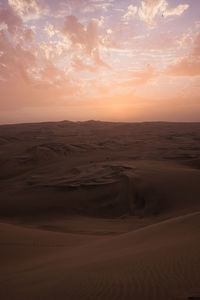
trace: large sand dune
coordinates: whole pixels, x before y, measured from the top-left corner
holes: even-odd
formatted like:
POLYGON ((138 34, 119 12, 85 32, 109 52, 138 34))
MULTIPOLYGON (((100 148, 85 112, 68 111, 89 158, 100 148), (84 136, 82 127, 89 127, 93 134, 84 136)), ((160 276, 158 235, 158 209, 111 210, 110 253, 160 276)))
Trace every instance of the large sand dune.
POLYGON ((54 123, 26 124, 0 126, 0 259, 0 299, 6 299, 101 299, 191 299, 188 297, 200 297, 200 138, 200 124, 168 123, 149 123, 133 124, 94 122, 64 122, 54 123))

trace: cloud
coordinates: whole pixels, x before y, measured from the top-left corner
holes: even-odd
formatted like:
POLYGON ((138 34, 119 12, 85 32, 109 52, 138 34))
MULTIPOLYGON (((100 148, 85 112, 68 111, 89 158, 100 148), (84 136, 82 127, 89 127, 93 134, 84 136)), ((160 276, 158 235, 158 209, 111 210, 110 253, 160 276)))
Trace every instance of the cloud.
POLYGON ((36 107, 53 103, 58 106, 60 101, 62 101, 64 96, 69 97, 73 97, 79 90, 79 84, 78 80, 74 81, 73 78, 68 76, 64 70, 60 69, 52 62, 42 57, 40 52, 36 52, 40 55, 34 54, 35 48, 26 49, 19 44, 16 46, 12 44, 3 30, 0 33, 0 92, 1 96, 0 109, 18 109, 25 107, 36 106, 36 107))
POLYGON ((100 21, 97 19, 93 19, 89 22, 87 26, 85 26, 78 21, 77 17, 76 17, 72 15, 67 17, 64 23, 63 29, 63 33, 67 35, 73 44, 74 45, 81 47, 87 54, 91 54, 93 50, 98 48, 101 41, 100 40, 99 31, 99 27, 101 23, 101 19, 100 21))
MULTIPOLYGON (((48 61, 46 61, 43 66, 43 67, 38 69, 38 75, 40 78, 39 82, 38 82, 39 84, 41 80, 42 83, 49 83, 49 85, 53 85, 53 87, 63 87, 64 85, 68 85, 69 81, 69 79, 65 72, 62 70, 56 67, 52 62, 48 61)), ((34 85, 36 83, 35 81, 34 85)))
MULTIPOLYGON (((46 4, 45 2, 47 11, 48 9, 48 14, 52 16, 59 17, 64 17, 67 15, 75 15, 79 12, 83 14, 95 14, 104 13, 108 11, 113 5, 114 0, 64 0, 60 0, 58 1, 48 1, 46 4)), ((44 5, 44 2, 41 3, 44 5)))
POLYGON ((62 29, 63 34, 67 36, 71 42, 74 51, 78 50, 83 54, 92 58, 94 62, 96 65, 109 68, 109 67, 100 57, 99 50, 99 46, 104 45, 105 47, 104 40, 101 35, 100 37, 99 30, 99 28, 101 24, 101 20, 95 19, 90 20, 90 21, 87 26, 85 26, 79 22, 77 18, 72 15, 67 17, 64 23, 63 30, 62 29))
MULTIPOLYGON (((6 7, 0 6, 0 18, 1 22, 0 39, 0 93, 12 104, 11 94, 15 95, 14 91, 16 91, 16 97, 21 95, 25 96, 24 103, 27 97, 26 92, 30 90, 30 93, 36 94, 33 90, 42 89, 54 89, 55 93, 64 93, 68 90, 75 92, 77 89, 77 84, 70 80, 66 74, 65 69, 58 68, 55 63, 57 58, 68 49, 67 38, 64 36, 62 40, 56 41, 50 41, 48 44, 43 42, 43 45, 34 43, 35 34, 34 29, 23 23, 22 19, 10 6, 6 7), (9 91, 10 87, 12 87, 12 93, 9 91), (24 88, 25 93, 22 92, 24 88)), ((22 101, 18 97, 15 101, 20 103, 22 101)))
POLYGON ((168 10, 168 2, 165 0, 144 0, 146 1, 142 1, 141 6, 138 11, 139 16, 141 20, 147 23, 150 27, 154 27, 156 24, 155 18, 158 16, 168 17, 171 16, 180 16, 185 10, 189 8, 189 6, 188 4, 178 5, 177 7, 168 10))
POLYGON ((24 25, 21 17, 17 15, 13 9, 9 6, 4 7, 0 4, 0 18, 1 22, 5 24, 0 31, 0 50, 1 54, 0 59, 0 68, 1 80, 5 81, 9 81, 16 77, 21 79, 28 83, 30 82, 30 79, 27 70, 29 67, 34 65, 36 61, 34 53, 29 49, 33 42, 35 37, 35 33, 31 28, 24 25))
MULTIPOLYGON (((82 0, 83 10, 83 11, 87 13, 88 12, 93 12, 102 11, 107 12, 113 5, 113 0, 82 0)), ((72 1, 74 0, 70 0, 72 1)))
POLYGON ((130 79, 121 83, 121 86, 126 87, 133 87, 145 84, 151 79, 156 76, 157 76, 156 72, 152 65, 148 64, 145 66, 145 70, 142 72, 132 72, 130 77, 131 77, 130 79))
POLYGON ((31 27, 28 27, 23 24, 23 21, 20 16, 18 16, 14 10, 10 7, 4 7, 0 5, 0 20, 1 30, 8 31, 12 38, 14 43, 20 43, 22 44, 24 42, 28 43, 32 43, 33 42, 35 37, 35 33, 31 27))
POLYGON ((179 37, 176 38, 176 42, 179 46, 179 47, 183 49, 186 48, 193 46, 194 40, 194 35, 189 29, 189 32, 184 33, 179 37))
POLYGON ((189 5, 187 4, 183 4, 185 5, 179 5, 175 8, 164 11, 163 15, 164 17, 173 16, 179 16, 183 14, 183 12, 189 8, 189 5))
POLYGON ((125 14, 124 13, 123 20, 127 22, 128 21, 135 16, 138 10, 137 6, 129 5, 128 8, 127 12, 125 14))
MULTIPOLYGON (((11 85, 14 90, 19 83, 23 86, 26 84, 28 86, 35 86, 35 88, 41 84, 45 84, 49 86, 54 86, 54 88, 64 88, 64 86, 69 86, 69 81, 66 75, 64 70, 61 70, 57 67, 52 62, 42 55, 43 50, 39 47, 31 44, 34 38, 33 32, 31 28, 23 28, 19 27, 17 32, 22 34, 17 40, 15 39, 12 40, 8 35, 5 30, 0 30, 0 70, 1 78, 0 76, 1 89, 4 83, 7 87, 11 85)), ((56 48, 54 46, 54 51, 56 48)))
POLYGON ((200 76, 200 33, 197 33, 196 37, 193 42, 193 48, 191 52, 187 55, 181 58, 177 59, 177 61, 172 65, 168 67, 167 72, 169 74, 175 76, 182 76, 191 77, 200 76))
POLYGON ((19 44, 15 46, 10 41, 4 31, 0 31, 0 52, 1 50, 2 54, 0 57, 0 69, 1 77, 5 79, 7 81, 11 80, 13 78, 19 77, 26 81, 27 82, 29 82, 29 77, 27 71, 27 69, 35 64, 35 57, 32 52, 28 50, 23 47, 19 44))
POLYGON ((58 61, 56 60, 61 59, 67 55, 69 55, 69 50, 71 47, 71 42, 66 38, 68 37, 65 37, 61 40, 53 40, 46 42, 42 42, 40 43, 38 48, 37 49, 38 54, 40 54, 40 56, 45 58, 45 59, 53 61, 58 61))
POLYGON ((58 31, 55 29, 54 25, 50 24, 47 24, 44 28, 44 30, 48 35, 50 38, 54 36, 58 31))
POLYGON ((111 69, 111 67, 100 58, 102 57, 100 57, 98 49, 95 49, 93 52, 94 63, 98 66, 104 67, 108 69, 111 69))
POLYGON ((195 56, 200 56, 200 33, 198 33, 194 42, 194 46, 193 53, 191 53, 195 56))
POLYGON ((96 66, 95 68, 94 64, 92 64, 84 63, 82 58, 78 57, 79 56, 74 56, 72 59, 72 65, 75 71, 78 72, 82 71, 87 70, 91 72, 95 72, 96 70, 96 66))
POLYGON ((184 76, 188 77, 200 76, 200 60, 199 58, 197 59, 193 57, 183 57, 185 58, 178 59, 176 63, 168 67, 168 71, 167 69, 168 74, 175 76, 184 76))
POLYGON ((86 46, 86 35, 87 35, 85 27, 80 23, 78 21, 77 17, 70 15, 72 16, 68 16, 65 21, 64 24, 62 32, 67 35, 74 45, 78 45, 76 44, 83 45, 85 48, 86 46))
POLYGON ((154 20, 157 15, 157 14, 162 13, 167 10, 166 9, 168 4, 167 4, 166 0, 145 0, 147 1, 142 1, 141 6, 139 9, 139 16, 141 20, 146 22, 148 25, 153 26, 155 25, 155 20, 154 20))
POLYGON ((34 42, 35 34, 35 32, 31 29, 33 28, 25 28, 23 31, 22 36, 23 34, 23 38, 26 43, 30 43, 29 44, 34 42))
POLYGON ((8 2, 11 8, 22 18, 32 19, 33 18, 37 18, 41 11, 41 9, 40 2, 37 0, 8 0, 8 2))
POLYGON ((53 59, 63 53, 67 47, 66 39, 65 37, 60 41, 53 41, 45 46, 52 48, 44 51, 40 45, 34 43, 35 31, 23 23, 21 17, 16 14, 11 7, 4 7, 0 6, 0 17, 2 26, 0 32, 0 91, 1 97, 0 106, 0 110, 20 109, 24 107, 38 107, 44 105, 58 105, 58 101, 62 102, 64 97, 72 97, 78 93, 79 93, 79 80, 74 81, 72 76, 69 77, 64 69, 58 68, 52 58, 51 53, 55 54, 54 55, 53 59), (48 50, 50 53, 48 57, 43 53, 48 50))
MULTIPOLYGON (((8 32, 12 35, 14 35, 16 33, 17 29, 21 27, 22 25, 22 19, 9 7, 3 7, 0 3, 0 24, 4 24, 3 23, 7 25, 8 32)), ((5 27, 4 29, 6 29, 5 27)))

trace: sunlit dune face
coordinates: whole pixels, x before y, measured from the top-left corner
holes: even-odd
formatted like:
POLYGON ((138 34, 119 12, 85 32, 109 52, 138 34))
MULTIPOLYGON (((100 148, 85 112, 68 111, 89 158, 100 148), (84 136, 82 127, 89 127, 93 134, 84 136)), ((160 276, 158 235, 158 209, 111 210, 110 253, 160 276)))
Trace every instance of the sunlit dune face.
POLYGON ((90 118, 119 121, 169 120, 180 121, 200 121, 200 20, 199 15, 200 5, 199 1, 191 0, 124 0, 86 0, 53 1, 33 0, 0 0, 0 123, 69 119, 78 120, 85 120, 90 118))

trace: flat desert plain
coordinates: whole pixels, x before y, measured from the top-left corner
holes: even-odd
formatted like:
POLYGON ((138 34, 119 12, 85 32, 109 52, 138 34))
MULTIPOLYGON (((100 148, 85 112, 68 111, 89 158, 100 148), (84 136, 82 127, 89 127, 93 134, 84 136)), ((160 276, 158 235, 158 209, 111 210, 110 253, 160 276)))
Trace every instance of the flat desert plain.
POLYGON ((0 125, 0 299, 41 300, 148 300, 152 299, 163 300, 200 299, 200 123, 169 123, 165 122, 145 123, 114 123, 93 121, 83 122, 64 122, 9 125, 0 125))

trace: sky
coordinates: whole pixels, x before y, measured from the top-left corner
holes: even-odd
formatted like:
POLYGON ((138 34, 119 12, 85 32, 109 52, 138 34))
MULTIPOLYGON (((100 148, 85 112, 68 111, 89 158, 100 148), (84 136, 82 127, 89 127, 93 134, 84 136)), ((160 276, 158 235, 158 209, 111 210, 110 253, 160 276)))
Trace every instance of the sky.
POLYGON ((200 121, 200 0, 60 0, 0 0, 0 124, 11 123, 69 120, 75 121, 93 120, 136 122, 145 121, 200 121))

